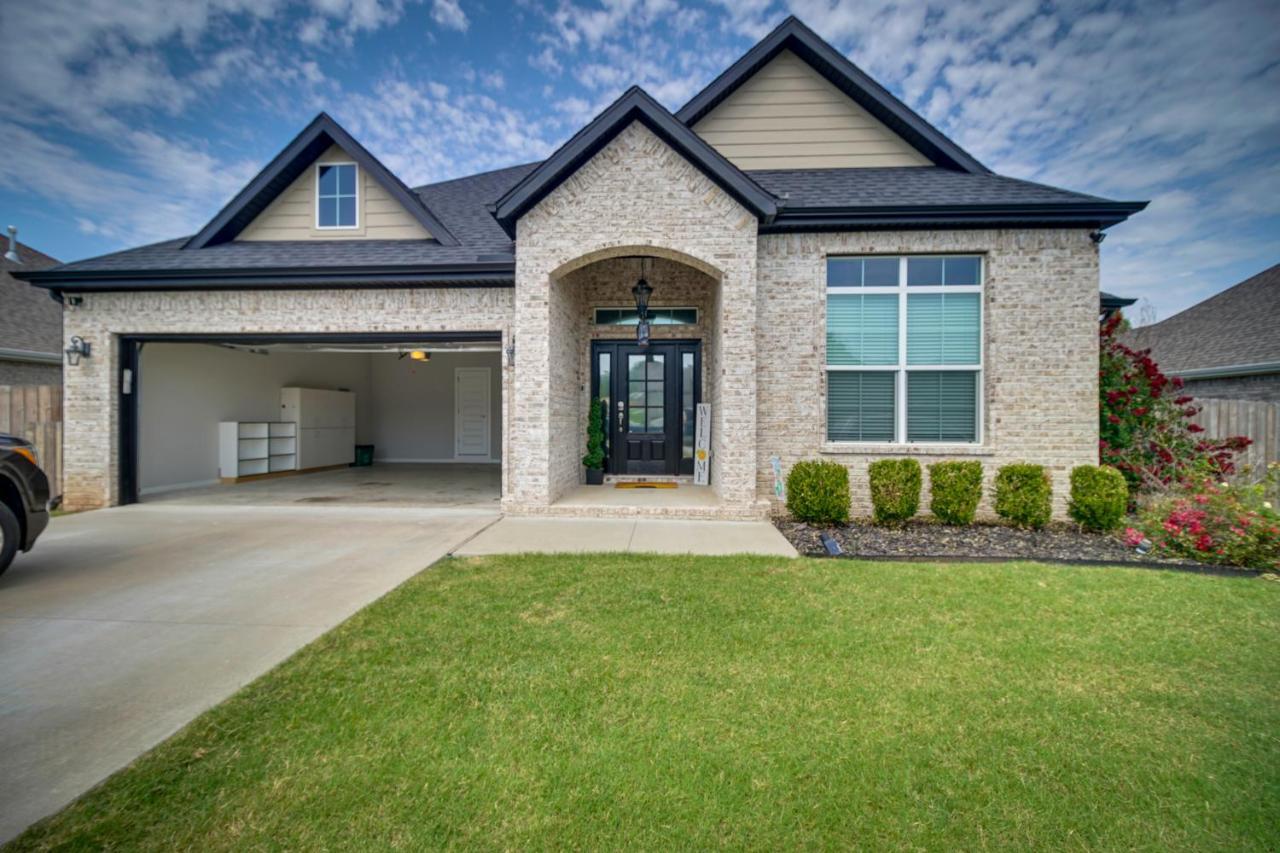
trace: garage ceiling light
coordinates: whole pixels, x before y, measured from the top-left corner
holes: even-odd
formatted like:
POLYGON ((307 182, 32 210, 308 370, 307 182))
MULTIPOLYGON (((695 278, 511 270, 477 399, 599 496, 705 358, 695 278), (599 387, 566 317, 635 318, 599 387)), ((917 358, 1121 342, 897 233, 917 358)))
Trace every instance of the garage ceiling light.
POLYGON ((414 350, 410 352, 410 358, 415 361, 428 362, 430 359, 430 355, 428 352, 421 350, 414 350))

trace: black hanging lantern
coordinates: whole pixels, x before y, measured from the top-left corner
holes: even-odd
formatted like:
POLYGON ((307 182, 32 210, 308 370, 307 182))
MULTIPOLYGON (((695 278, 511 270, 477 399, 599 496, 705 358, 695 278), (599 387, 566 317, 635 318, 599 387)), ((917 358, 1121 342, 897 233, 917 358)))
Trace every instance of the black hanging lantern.
POLYGON ((632 290, 637 310, 638 319, 637 328, 637 342, 641 345, 648 345, 650 334, 648 318, 648 305, 653 289, 643 276, 643 259, 641 276, 632 290))

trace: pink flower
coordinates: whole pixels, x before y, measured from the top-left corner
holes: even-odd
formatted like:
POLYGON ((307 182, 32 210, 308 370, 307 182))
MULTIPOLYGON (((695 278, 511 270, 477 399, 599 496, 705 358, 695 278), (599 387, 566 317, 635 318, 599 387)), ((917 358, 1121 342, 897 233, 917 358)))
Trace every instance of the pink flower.
POLYGON ((1205 534, 1200 535, 1195 544, 1196 549, 1203 552, 1209 552, 1212 548, 1212 539, 1209 534, 1205 533, 1205 534))
POLYGON ((1126 527, 1124 534, 1124 541, 1127 546, 1134 547, 1139 546, 1145 538, 1141 532, 1131 527, 1126 527))

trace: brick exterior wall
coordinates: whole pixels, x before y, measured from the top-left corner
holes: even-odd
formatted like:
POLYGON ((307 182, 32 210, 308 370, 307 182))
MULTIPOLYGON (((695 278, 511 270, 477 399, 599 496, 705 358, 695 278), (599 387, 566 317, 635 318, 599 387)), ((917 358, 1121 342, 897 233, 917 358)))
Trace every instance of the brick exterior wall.
MULTIPOLYGON (((946 459, 978 459, 984 464, 989 492, 997 466, 1021 460, 1047 465, 1053 474, 1055 515, 1065 517, 1071 467, 1097 463, 1097 333, 1098 251, 1084 230, 996 230, 976 231, 842 233, 762 236, 759 243, 758 491, 773 499, 770 456, 781 457, 784 472, 801 459, 821 457, 841 462, 850 469, 855 515, 870 515, 866 468, 874 459, 911 455, 926 464, 946 459), (983 445, 937 448, 878 446, 871 448, 831 445, 825 442, 825 262, 827 255, 933 253, 983 253, 986 267, 984 298, 983 445), (810 328, 813 334, 797 334, 797 330, 810 328)), ((927 471, 922 511, 927 511, 927 471)), ((982 512, 990 514, 989 499, 983 499, 982 512)), ((784 511, 774 500, 773 512, 784 511)))
MULTIPOLYGON (((509 340, 513 295, 510 289, 429 288, 425 289, 310 290, 304 291, 241 291, 85 294, 83 305, 65 310, 65 336, 80 335, 93 345, 93 357, 64 370, 64 504, 73 511, 117 504, 119 476, 119 396, 117 392, 120 335, 171 333, 217 333, 290 332, 313 333, 360 332, 499 331, 509 340)), ((504 436, 509 433, 510 370, 503 367, 504 436)))
POLYGON ((84 509, 117 503, 119 467, 118 335, 158 333, 499 331, 515 348, 514 368, 503 358, 503 508, 512 513, 541 513, 581 480, 589 380, 589 342, 592 337, 631 337, 634 329, 593 326, 591 308, 630 305, 636 255, 650 256, 655 305, 693 305, 701 310, 699 327, 655 328, 655 336, 703 340, 703 399, 713 407, 711 479, 726 518, 783 510, 773 497, 770 457, 780 456, 785 470, 802 458, 836 459, 851 468, 855 513, 869 514, 865 467, 875 458, 910 455, 922 461, 973 457, 985 463, 989 485, 997 466, 1016 460, 1048 464, 1054 476, 1055 513, 1064 516, 1070 467, 1096 461, 1098 253, 1084 230, 909 231, 758 236, 755 217, 643 126, 634 123, 520 220, 515 289, 451 288, 86 294, 83 305, 65 311, 65 336, 79 335, 94 344, 94 356, 65 371, 65 500, 69 509, 84 509), (983 443, 977 447, 849 447, 825 443, 825 257, 830 254, 944 253, 981 253, 986 257, 983 443))
MULTIPOLYGON (((590 341, 599 340, 635 341, 635 326, 594 325, 594 308, 634 308, 634 298, 631 290, 640 274, 640 264, 636 259, 614 258, 597 262, 573 271, 564 277, 564 282, 580 294, 585 336, 579 347, 578 378, 581 390, 577 428, 584 453, 588 404, 590 399, 591 355, 590 341)), ((667 326, 651 326, 651 340, 696 340, 702 342, 702 370, 700 375, 703 402, 710 401, 708 363, 715 346, 715 295, 718 285, 709 275, 686 265, 662 258, 650 258, 646 262, 645 278, 654 289, 650 302, 650 308, 675 307, 695 307, 698 311, 698 323, 693 325, 667 326)))
POLYGON ((507 512, 542 511, 580 481, 586 376, 581 355, 586 341, 587 296, 571 274, 594 263, 640 254, 675 261, 706 273, 717 282, 708 328, 715 353, 708 385, 712 390, 712 483, 723 501, 731 507, 755 506, 756 368, 755 306, 757 221, 749 212, 638 122, 625 129, 578 171, 521 218, 518 224, 515 331, 518 349, 515 383, 522 390, 521 408, 511 425, 512 490, 503 500, 507 512))

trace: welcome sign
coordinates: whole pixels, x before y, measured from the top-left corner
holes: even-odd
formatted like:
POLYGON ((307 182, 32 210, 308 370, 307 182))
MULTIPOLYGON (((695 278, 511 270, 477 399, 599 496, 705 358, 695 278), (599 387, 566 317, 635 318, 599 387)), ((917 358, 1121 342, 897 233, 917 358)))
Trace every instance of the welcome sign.
POLYGON ((709 475, 710 405, 706 403, 699 403, 696 407, 694 460, 694 484, 699 485, 709 485, 709 475))

